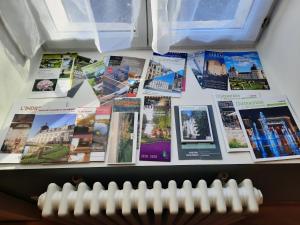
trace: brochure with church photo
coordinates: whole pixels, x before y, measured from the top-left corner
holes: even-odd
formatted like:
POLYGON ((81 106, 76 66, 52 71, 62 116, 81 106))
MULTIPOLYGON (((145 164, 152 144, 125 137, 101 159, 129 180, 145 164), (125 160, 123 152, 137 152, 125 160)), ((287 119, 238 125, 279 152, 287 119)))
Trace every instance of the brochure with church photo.
POLYGON ((242 106, 238 109, 244 126, 247 132, 248 137, 252 147, 251 154, 255 162, 256 161, 265 161, 289 159, 296 158, 300 158, 300 137, 299 122, 288 102, 288 100, 284 98, 264 98, 261 104, 247 104, 248 107, 242 106))
POLYGON ((66 97, 71 87, 73 78, 74 70, 74 64, 77 54, 75 53, 63 53, 59 54, 55 53, 56 54, 44 54, 41 60, 40 65, 35 78, 33 82, 30 98, 66 97))
POLYGON ((254 51, 249 52, 224 52, 224 57, 226 68, 229 78, 230 90, 269 90, 270 88, 262 66, 258 53, 254 51))
POLYGON ((140 150, 140 160, 147 161, 167 161, 167 162, 171 160, 171 97, 153 96, 145 96, 144 101, 143 113, 142 122, 142 128, 140 150))
POLYGON ((224 56, 222 52, 206 51, 204 53, 204 62, 203 73, 202 86, 203 88, 207 88, 223 90, 228 90, 228 76, 226 70, 225 62, 224 60, 224 56))
POLYGON ((161 55, 157 53, 153 53, 153 55, 149 63, 145 80, 144 85, 144 94, 153 95, 165 96, 176 97, 180 97, 182 92, 185 91, 186 68, 187 54, 183 53, 170 52, 164 55, 161 55))
POLYGON ((213 138, 210 121, 208 110, 207 106, 179 106, 180 129, 181 133, 180 132, 182 142, 213 142, 213 138))

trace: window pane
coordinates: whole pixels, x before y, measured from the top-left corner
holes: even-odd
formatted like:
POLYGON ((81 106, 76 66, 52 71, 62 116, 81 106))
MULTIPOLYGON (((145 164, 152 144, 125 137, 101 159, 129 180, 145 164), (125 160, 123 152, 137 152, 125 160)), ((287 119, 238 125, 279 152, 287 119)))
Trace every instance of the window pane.
POLYGON ((89 22, 88 14, 87 11, 85 3, 85 0, 75 0, 77 1, 71 0, 62 0, 62 3, 69 21, 70 22, 74 23, 83 22, 89 22))

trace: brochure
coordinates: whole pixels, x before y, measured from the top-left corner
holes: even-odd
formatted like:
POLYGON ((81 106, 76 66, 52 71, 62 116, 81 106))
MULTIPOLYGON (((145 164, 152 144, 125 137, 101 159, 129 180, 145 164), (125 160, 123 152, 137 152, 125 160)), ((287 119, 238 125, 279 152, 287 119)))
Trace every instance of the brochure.
POLYGON ((74 97, 77 92, 86 78, 81 68, 88 65, 92 64, 96 62, 97 61, 86 57, 85 57, 78 55, 75 61, 74 68, 74 74, 72 82, 72 86, 70 90, 68 92, 68 97, 74 97))
POLYGON ((92 153, 91 151, 90 161, 105 161, 105 157, 107 146, 109 130, 110 119, 111 115, 111 107, 109 106, 101 106, 96 109, 96 110, 94 127, 93 132, 92 153))
POLYGON ((199 159, 208 160, 221 160, 222 158, 214 119, 212 105, 195 106, 175 106, 174 109, 176 132, 177 140, 178 156, 179 160, 195 160, 199 159), (192 141, 184 139, 182 138, 188 134, 189 139, 193 138, 192 141))
POLYGON ((181 96, 182 91, 185 91, 186 69, 187 53, 180 53, 170 52, 164 55, 161 55, 157 53, 153 53, 153 56, 149 63, 145 80, 144 85, 144 93, 147 94, 164 96, 177 97, 181 96))
POLYGON ((230 86, 231 90, 269 90, 270 88, 263 69, 258 53, 254 51, 250 52, 224 52, 224 58, 229 79, 230 86))
POLYGON ((203 75, 202 86, 203 88, 207 88, 223 90, 228 90, 228 76, 227 76, 223 53, 221 52, 205 51, 204 54, 204 60, 203 75))
POLYGON ((111 119, 109 136, 108 143, 108 151, 107 164, 134 164, 136 161, 136 154, 138 146, 139 114, 140 112, 141 102, 139 98, 118 98, 114 100, 111 119))
POLYGON ((33 98, 62 97, 66 97, 71 87, 72 83, 73 76, 74 70, 74 64, 77 54, 75 53, 68 53, 64 54, 43 54, 40 65, 35 79, 33 85, 30 97, 33 98))
POLYGON ((204 52, 202 51, 200 52, 199 52, 188 54, 188 63, 192 71, 200 86, 203 87, 203 76, 204 58, 204 52))
POLYGON ((242 122, 237 109, 236 108, 236 104, 238 100, 242 105, 242 102, 247 102, 254 99, 258 99, 259 95, 253 94, 216 94, 215 97, 217 112, 221 126, 222 131, 224 138, 225 145, 228 152, 233 152, 250 151, 251 146, 247 138, 246 130, 241 127, 242 122))
POLYGON ((142 124, 141 144, 140 149, 140 160, 147 161, 171 161, 171 97, 153 96, 145 96, 144 101, 142 124))
POLYGON ((251 101, 239 105, 239 112, 245 129, 246 129, 248 137, 252 147, 251 154, 255 162, 256 161, 265 161, 289 159, 296 158, 300 158, 300 137, 299 122, 288 101, 285 97, 278 97, 276 98, 264 98, 259 101, 251 101))

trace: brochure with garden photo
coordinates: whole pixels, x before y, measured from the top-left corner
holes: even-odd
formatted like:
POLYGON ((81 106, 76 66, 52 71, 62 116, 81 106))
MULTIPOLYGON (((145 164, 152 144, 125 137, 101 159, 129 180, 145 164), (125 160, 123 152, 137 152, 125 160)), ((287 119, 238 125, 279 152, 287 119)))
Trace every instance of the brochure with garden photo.
POLYGON ((138 98, 118 98, 114 100, 112 111, 108 143, 107 150, 107 164, 134 164, 136 161, 136 155, 138 146, 139 126, 139 117, 141 104, 141 100, 138 98))
POLYGON ((182 53, 170 52, 164 55, 161 55, 157 53, 153 53, 152 59, 150 59, 144 84, 143 92, 146 94, 151 95, 167 96, 174 97, 180 97, 182 92, 185 91, 186 69, 187 53, 182 53))
POLYGON ((206 160, 221 160, 222 156, 219 144, 219 142, 214 119, 213 110, 211 105, 194 105, 192 106, 175 106, 174 109, 177 143, 178 152, 178 156, 179 160, 195 160, 199 159, 206 160))
POLYGON ((31 92, 30 98, 38 98, 59 97, 66 97, 72 85, 73 76, 74 70, 74 64, 77 54, 75 53, 65 53, 60 54, 44 54, 42 57, 39 68, 36 75, 31 92))
POLYGON ((153 96, 145 96, 144 101, 142 123, 141 143, 140 148, 140 160, 147 161, 167 161, 167 162, 171 160, 171 97, 153 96))
POLYGON ((231 90, 269 90, 270 88, 263 69, 258 53, 253 51, 254 52, 224 52, 224 59, 226 66, 227 71, 229 78, 229 82, 231 90))

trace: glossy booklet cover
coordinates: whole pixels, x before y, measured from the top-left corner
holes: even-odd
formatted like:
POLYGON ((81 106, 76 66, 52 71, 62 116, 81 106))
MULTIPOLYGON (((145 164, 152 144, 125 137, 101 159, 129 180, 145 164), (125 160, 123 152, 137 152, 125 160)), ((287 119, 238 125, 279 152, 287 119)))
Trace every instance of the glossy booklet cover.
POLYGON ((186 70, 187 54, 183 53, 170 52, 163 55, 157 53, 153 53, 153 55, 149 63, 145 80, 144 85, 144 94, 176 97, 180 97, 182 92, 185 91, 186 70))
POLYGON ((171 161, 171 97, 153 96, 145 96, 144 101, 142 123, 141 143, 140 148, 140 160, 149 161, 171 161))

